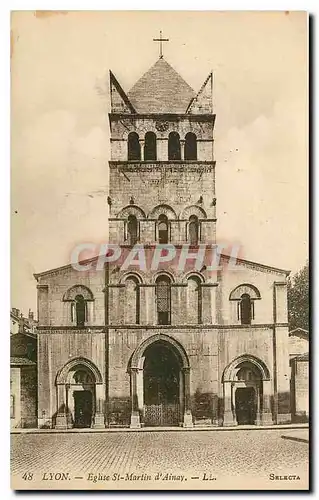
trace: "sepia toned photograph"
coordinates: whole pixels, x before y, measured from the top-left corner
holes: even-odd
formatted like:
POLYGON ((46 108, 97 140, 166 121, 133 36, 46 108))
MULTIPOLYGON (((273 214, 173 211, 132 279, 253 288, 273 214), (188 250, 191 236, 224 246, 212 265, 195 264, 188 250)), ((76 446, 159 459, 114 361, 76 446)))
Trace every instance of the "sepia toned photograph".
POLYGON ((11 486, 12 490, 240 490, 309 490, 309 364, 308 119, 308 13, 299 11, 15 11, 11 13, 11 263, 10 376, 11 486))

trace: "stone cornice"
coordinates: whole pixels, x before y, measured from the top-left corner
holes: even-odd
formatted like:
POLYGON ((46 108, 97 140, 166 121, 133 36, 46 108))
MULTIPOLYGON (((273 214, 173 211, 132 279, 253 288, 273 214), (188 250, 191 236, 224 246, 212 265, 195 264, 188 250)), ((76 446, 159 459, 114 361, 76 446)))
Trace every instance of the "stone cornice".
POLYGON ((139 119, 163 120, 171 122, 182 121, 208 122, 215 123, 216 114, 184 114, 162 113, 156 114, 150 113, 146 113, 142 114, 134 113, 129 114, 125 113, 109 113, 109 120, 112 121, 126 120, 129 121, 135 121, 139 119))
POLYGON ((203 171, 210 172, 214 169, 216 165, 216 161, 185 160, 146 161, 136 160, 138 161, 113 160, 109 160, 109 166, 111 170, 121 169, 121 171, 126 172, 139 172, 143 171, 150 172, 154 172, 154 170, 162 170, 181 171, 182 167, 187 168, 188 171, 203 171))
POLYGON ((129 325, 125 325, 121 324, 117 325, 92 326, 79 329, 77 326, 40 326, 37 330, 38 334, 45 333, 59 333, 63 334, 74 333, 86 334, 93 333, 104 333, 110 330, 121 330, 126 329, 131 330, 179 330, 183 329, 208 330, 248 330, 268 329, 270 330, 276 328, 288 327, 288 323, 280 323, 256 324, 252 325, 230 324, 231 325, 210 324, 200 323, 202 324, 160 325, 143 325, 139 324, 129 325))

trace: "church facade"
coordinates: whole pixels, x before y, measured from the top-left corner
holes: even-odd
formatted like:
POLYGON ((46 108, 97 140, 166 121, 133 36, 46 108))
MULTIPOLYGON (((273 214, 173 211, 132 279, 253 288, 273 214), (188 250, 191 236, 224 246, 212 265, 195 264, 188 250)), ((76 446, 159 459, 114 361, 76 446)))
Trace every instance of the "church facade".
POLYGON ((210 270, 211 254, 207 250, 201 266, 193 265, 201 248, 216 248, 216 216, 217 198, 215 185, 213 84, 210 73, 197 94, 161 56, 127 94, 114 75, 110 73, 111 111, 109 115, 111 148, 109 167, 109 242, 120 247, 121 259, 116 262, 106 262, 101 270, 93 259, 81 271, 70 265, 36 274, 38 299, 38 426, 59 428, 86 427, 101 428, 106 427, 181 426, 188 427, 205 426, 266 425, 290 422, 290 378, 287 309, 287 271, 237 258, 235 270, 230 268, 228 255, 221 255, 218 269, 210 270), (143 255, 143 266, 138 258, 129 260, 133 248, 138 256, 143 255), (154 254, 159 262, 154 266, 154 254))

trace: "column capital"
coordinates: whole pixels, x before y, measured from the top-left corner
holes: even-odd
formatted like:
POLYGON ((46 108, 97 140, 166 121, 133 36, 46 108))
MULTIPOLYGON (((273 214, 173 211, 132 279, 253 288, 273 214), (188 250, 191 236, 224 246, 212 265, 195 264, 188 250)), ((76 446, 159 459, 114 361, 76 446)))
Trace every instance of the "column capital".
POLYGON ((133 366, 135 367, 130 367, 130 372, 133 373, 138 373, 139 371, 143 371, 143 369, 138 367, 137 367, 133 366))

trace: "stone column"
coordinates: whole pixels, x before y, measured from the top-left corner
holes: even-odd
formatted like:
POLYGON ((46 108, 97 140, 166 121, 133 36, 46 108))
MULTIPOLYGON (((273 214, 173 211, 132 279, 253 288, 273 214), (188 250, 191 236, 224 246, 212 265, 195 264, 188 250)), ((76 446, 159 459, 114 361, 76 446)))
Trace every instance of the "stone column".
POLYGON ((183 423, 183 427, 193 427, 193 420, 191 411, 190 396, 190 368, 188 367, 183 369, 184 377, 184 410, 183 423))
POLYGON ((59 384, 57 387, 57 407, 58 409, 56 417, 56 423, 55 428, 60 430, 67 429, 68 427, 67 419, 66 406, 66 389, 65 384, 59 384))
POLYGON ((234 415, 232 407, 232 383, 229 381, 223 383, 224 389, 224 411, 223 426, 236 426, 237 422, 234 415))
POLYGON ((143 139, 139 139, 140 148, 141 154, 141 161, 144 161, 144 146, 145 140, 143 139))
POLYGON ((269 380, 263 380, 263 394, 262 403, 261 420, 260 424, 263 425, 273 425, 273 422, 271 408, 271 381, 269 380))
POLYGON ((95 387, 95 413, 93 422, 92 427, 95 428, 104 428, 105 426, 105 419, 104 415, 105 409, 105 392, 103 384, 96 384, 95 387))
POLYGON ((130 428, 139 428, 141 427, 139 411, 138 407, 137 386, 137 378, 138 368, 131 368, 131 419, 130 428))
POLYGON ((184 154, 185 144, 185 140, 180 140, 181 157, 181 160, 184 161, 184 154))

